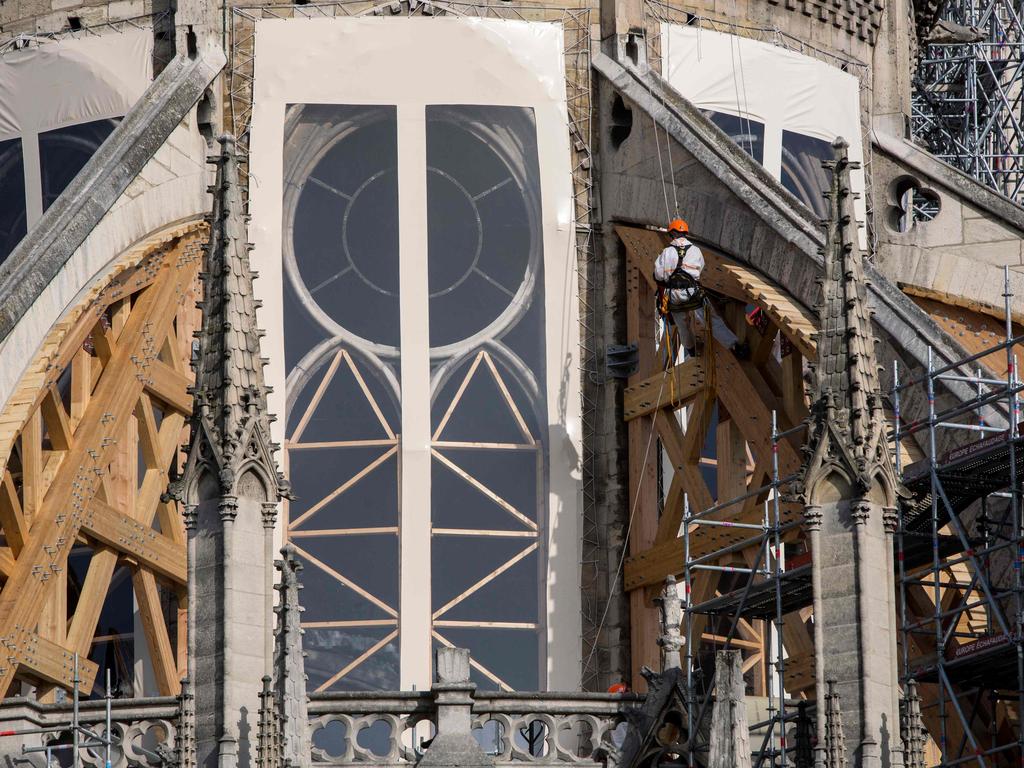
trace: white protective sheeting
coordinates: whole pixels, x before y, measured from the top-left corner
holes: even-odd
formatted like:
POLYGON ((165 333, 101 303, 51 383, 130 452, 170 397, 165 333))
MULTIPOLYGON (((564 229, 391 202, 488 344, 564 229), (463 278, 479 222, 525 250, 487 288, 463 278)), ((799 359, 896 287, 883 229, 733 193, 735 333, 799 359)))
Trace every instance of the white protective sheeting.
POLYGON ((30 229, 43 214, 42 187, 39 151, 39 135, 47 131, 97 120, 122 117, 135 103, 152 80, 152 32, 143 28, 84 37, 68 37, 8 52, 0 57, 0 141, 21 138, 24 164, 27 224, 30 229))
MULTIPOLYGON (((288 104, 395 105, 397 113, 401 335, 400 526, 401 531, 400 618, 401 686, 425 689, 431 684, 431 427, 432 368, 449 352, 430 348, 429 333, 426 111, 432 105, 502 105, 532 109, 536 123, 542 218, 545 379, 540 382, 547 400, 548 483, 544 531, 547 566, 540 585, 547 602, 547 686, 559 691, 579 685, 580 619, 578 524, 581 441, 578 316, 570 159, 561 25, 463 18, 371 18, 263 20, 257 23, 250 169, 253 259, 263 278, 255 286, 265 304, 260 318, 268 332, 264 348, 271 362, 265 371, 275 388, 270 409, 282 415, 286 409, 283 291, 283 220, 285 119, 288 104)), ((275 425, 275 439, 285 442, 283 419, 275 425)), ((367 345, 368 352, 387 358, 388 350, 367 345)), ((487 342, 477 334, 468 342, 487 342)))
POLYGON ((139 97, 152 79, 152 34, 149 30, 133 29, 125 31, 79 38, 66 38, 9 52, 0 57, 0 140, 93 120, 123 116, 139 97))
MULTIPOLYGON (((850 159, 860 161, 863 156, 859 88, 856 77, 820 60, 774 45, 734 35, 687 26, 664 24, 662 28, 663 57, 668 83, 699 108, 751 119, 764 124, 764 167, 776 178, 780 178, 782 167, 783 132, 788 131, 828 142, 841 135, 848 143, 850 159)), ((863 171, 852 173, 854 188, 860 193, 864 186, 863 171)), ((864 219, 863 199, 858 204, 858 218, 864 219)))

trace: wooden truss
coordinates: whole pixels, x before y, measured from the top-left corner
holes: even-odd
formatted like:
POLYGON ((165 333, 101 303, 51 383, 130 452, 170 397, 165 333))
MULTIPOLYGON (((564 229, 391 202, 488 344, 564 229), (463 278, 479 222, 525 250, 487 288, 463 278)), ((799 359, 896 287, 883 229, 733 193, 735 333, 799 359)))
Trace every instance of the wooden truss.
POLYGON ((178 462, 185 423, 191 409, 189 362, 193 330, 198 327, 197 280, 206 238, 206 225, 195 222, 163 231, 127 251, 112 268, 113 280, 98 287, 56 324, 0 416, 0 642, 0 696, 19 692, 18 681, 37 685, 44 698, 57 686, 72 687, 76 652, 80 658, 81 691, 90 693, 98 671, 89 657, 112 579, 120 566, 128 567, 160 695, 177 694, 184 669, 186 560, 183 523, 176 504, 167 498, 168 473, 178 462), (74 551, 90 554, 84 582, 69 590, 69 555, 74 551), (175 638, 168 631, 168 613, 176 626, 175 638))
MULTIPOLYGON (((631 522, 629 553, 624 569, 624 584, 631 597, 633 684, 642 687, 641 666, 658 667, 658 614, 652 602, 666 577, 682 573, 685 552, 680 534, 684 491, 693 510, 697 512, 764 486, 771 479, 770 413, 777 412, 780 430, 799 424, 807 416, 802 360, 815 356, 813 317, 776 287, 749 269, 704 248, 707 265, 701 282, 725 298, 724 320, 751 349, 750 360, 740 360, 715 341, 710 354, 687 360, 665 374, 663 360, 656 350, 652 262, 665 243, 663 234, 629 227, 616 227, 627 252, 627 331, 639 346, 639 371, 629 381, 624 396, 624 417, 628 422, 631 522), (660 505, 657 466, 654 445, 659 444, 673 467, 672 479, 660 505), (758 329, 746 323, 746 310, 750 305, 759 307, 765 320, 758 329), (780 336, 784 337, 785 354, 778 358, 773 351, 780 336), (715 452, 704 449, 713 424, 715 452)), ((792 693, 813 689, 813 640, 806 610, 785 617, 787 660, 787 690, 792 693)), ((744 652, 744 672, 753 671, 755 693, 765 692, 768 655, 764 622, 740 620, 732 645, 744 652)), ((750 532, 727 527, 698 525, 690 535, 691 557, 699 557, 748 538, 750 532)), ((765 497, 752 496, 717 513, 719 519, 760 524, 765 497)), ((702 602, 727 589, 720 572, 698 571, 693 581, 694 601, 702 602)), ((792 474, 799 466, 799 445, 783 440, 779 445, 780 476, 792 474)), ((750 566, 756 552, 740 549, 722 557, 716 564, 750 566)), ((696 632, 709 648, 725 639, 719 629, 699 621, 696 632)), ((799 512, 793 505, 783 505, 784 521, 797 519, 799 512)), ((800 536, 797 529, 788 535, 790 542, 800 536)))
MULTIPOLYGON (((633 512, 629 549, 623 576, 631 603, 634 684, 642 685, 639 667, 658 665, 658 614, 651 602, 667 575, 682 573, 685 545, 679 535, 684 490, 696 512, 763 486, 770 477, 770 412, 777 411, 781 430, 800 423, 807 411, 802 375, 803 359, 815 359, 815 318, 762 276, 704 248, 707 266, 701 282, 727 298, 724 320, 752 350, 750 361, 741 361, 717 344, 713 356, 688 360, 665 375, 655 352, 652 260, 666 242, 660 233, 620 226, 616 229, 627 250, 628 335, 639 342, 640 371, 627 382, 623 411, 629 430, 630 501, 633 512), (672 484, 665 490, 660 519, 656 462, 643 460, 656 440, 673 465, 672 484), (744 321, 744 310, 752 305, 761 309, 768 322, 756 330, 744 321), (714 452, 705 450, 709 409, 716 409, 714 452), (771 348, 781 335, 787 346, 780 359, 771 348), (717 487, 713 494, 706 478, 713 476, 717 487)), ((974 309, 951 306, 932 297, 914 296, 914 300, 971 354, 990 347, 1006 333, 1000 322, 974 309)), ((977 715, 969 735, 958 717, 945 717, 946 742, 966 755, 967 743, 1013 743, 1016 724, 1013 703, 980 700, 973 703, 977 715)), ((809 607, 784 616, 787 694, 814 698, 814 648, 809 607)), ((752 671, 754 694, 763 693, 767 648, 761 621, 739 622, 731 644, 744 653, 744 673, 752 671)), ((941 613, 953 614, 955 607, 977 599, 970 564, 956 561, 942 570, 941 613)), ((695 527, 690 536, 691 557, 698 557, 748 538, 750 533, 724 527, 695 527)), ((905 611, 912 620, 936 614, 934 590, 915 584, 907 589, 905 611)), ((924 724, 935 739, 941 731, 937 684, 919 683, 924 724)), ((693 574, 693 601, 704 602, 725 591, 720 573, 699 570, 693 574)), ((737 522, 761 523, 761 500, 753 497, 719 512, 719 517, 737 522)), ((985 611, 980 609, 961 611, 947 630, 976 636, 985 634, 985 611)), ((928 633, 915 633, 908 642, 912 669, 935 654, 935 638, 928 633)), ((798 443, 779 443, 780 476, 786 477, 798 467, 798 443)), ((731 552, 716 564, 750 566, 756 553, 749 549, 731 552)), ((725 640, 720 629, 696 622, 705 649, 725 640)), ((1006 373, 1006 354, 1001 351, 978 361, 1000 376, 1006 373)), ((900 445, 904 466, 924 457, 910 437, 900 445)), ((800 509, 783 504, 784 521, 799 520, 800 509)), ((786 538, 799 548, 802 535, 797 527, 786 538)), ((935 742, 926 745, 937 763, 935 742)))

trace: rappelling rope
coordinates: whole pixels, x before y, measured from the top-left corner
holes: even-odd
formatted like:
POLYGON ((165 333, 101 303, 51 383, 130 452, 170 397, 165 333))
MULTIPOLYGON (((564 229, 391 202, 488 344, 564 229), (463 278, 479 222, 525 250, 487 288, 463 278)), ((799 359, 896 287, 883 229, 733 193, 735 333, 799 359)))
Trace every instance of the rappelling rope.
POLYGON ((741 132, 745 132, 745 136, 750 137, 750 153, 753 154, 753 135, 750 128, 751 123, 745 81, 742 58, 741 38, 738 33, 738 29, 733 25, 733 33, 730 37, 730 54, 732 66, 732 76, 741 132), (742 101, 740 95, 741 87, 743 95, 742 101), (737 67, 737 58, 739 62, 739 67, 737 67))
POLYGON ((658 130, 657 123, 652 113, 651 117, 657 149, 659 172, 661 179, 666 215, 666 220, 670 220, 673 216, 669 206, 667 187, 658 130))

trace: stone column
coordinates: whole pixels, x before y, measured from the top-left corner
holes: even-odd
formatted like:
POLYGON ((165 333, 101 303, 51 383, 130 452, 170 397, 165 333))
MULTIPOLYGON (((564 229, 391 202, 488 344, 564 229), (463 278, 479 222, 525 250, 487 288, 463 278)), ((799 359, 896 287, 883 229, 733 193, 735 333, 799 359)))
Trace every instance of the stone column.
MULTIPOLYGON (((813 628, 815 655, 815 681, 825 680, 824 665, 824 639, 823 624, 824 612, 822 602, 822 563, 816 553, 820 553, 821 506, 816 505, 807 505, 804 510, 805 528, 812 555, 813 628)), ((815 768, 822 768, 825 764, 825 721, 822 715, 825 711, 825 687, 819 683, 815 688, 816 704, 814 762, 815 768)))
MULTIPOLYGON (((274 562, 274 534, 277 517, 277 502, 263 502, 262 507, 263 545, 263 555, 265 564, 274 562)), ((264 614, 267 627, 274 627, 274 577, 273 572, 270 568, 266 568, 264 574, 264 593, 265 597, 264 614)), ((271 631, 264 634, 264 656, 265 660, 264 675, 273 676, 274 644, 274 639, 271 631)))
POLYGON ((237 615, 234 590, 236 585, 235 566, 239 554, 236 550, 234 529, 238 511, 238 498, 231 496, 224 496, 217 502, 221 525, 222 557, 219 601, 221 606, 221 627, 223 635, 223 644, 218 650, 222 661, 217 675, 221 690, 221 705, 217 713, 220 729, 218 740, 218 768, 231 768, 238 764, 239 751, 240 719, 241 711, 232 706, 237 698, 236 691, 232 690, 231 681, 237 677, 237 661, 233 640, 236 635, 236 626, 237 615))
POLYGON ((683 643, 681 635, 680 626, 682 619, 682 608, 675 577, 670 574, 666 580, 661 596, 655 599, 660 608, 661 628, 661 634, 658 640, 658 644, 662 651, 662 660, 661 669, 663 673, 670 669, 681 667, 680 650, 683 643))
MULTIPOLYGON (((472 734, 471 727, 472 696, 476 686, 470 680, 469 650, 443 647, 435 651, 435 682, 432 688, 437 714, 437 734, 418 764, 419 768, 494 768, 494 760, 483 751, 472 734)), ((507 734, 506 738, 512 738, 515 734, 507 734)))
POLYGON ((187 580, 187 617, 186 640, 187 645, 186 672, 188 679, 192 681, 196 680, 196 671, 194 667, 196 656, 196 618, 197 614, 196 603, 197 598, 196 583, 196 573, 194 565, 196 561, 196 537, 197 515, 196 505, 181 503, 183 511, 183 520, 186 532, 187 580))
POLYGON ((715 700, 712 714, 708 768, 751 768, 751 752, 745 700, 745 682, 743 678, 741 653, 737 651, 718 651, 716 658, 715 689, 715 700))

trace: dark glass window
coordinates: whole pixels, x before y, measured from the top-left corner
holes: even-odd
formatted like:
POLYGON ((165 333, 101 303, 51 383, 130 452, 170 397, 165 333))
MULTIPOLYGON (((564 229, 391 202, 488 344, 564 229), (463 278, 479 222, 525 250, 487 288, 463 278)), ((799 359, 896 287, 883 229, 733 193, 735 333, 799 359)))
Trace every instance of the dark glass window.
POLYGON ((80 171, 118 124, 121 118, 99 120, 61 128, 39 134, 39 148, 43 204, 44 212, 54 202, 80 171))
POLYGON ((427 106, 427 134, 430 325, 431 346, 451 351, 438 365, 432 401, 433 449, 431 503, 433 532, 431 593, 435 643, 469 648, 472 656, 474 680, 483 688, 539 689, 544 681, 544 538, 546 486, 543 308, 543 268, 540 186, 533 110, 515 107, 427 106))
POLYGON ((293 108, 288 124, 292 136, 286 138, 286 156, 295 160, 286 171, 287 183, 298 188, 292 217, 286 210, 286 235, 293 243, 297 272, 291 276, 304 302, 316 310, 321 320, 334 323, 362 339, 395 347, 399 345, 399 253, 396 107, 358 107, 338 105, 306 105, 293 108), (319 145, 314 154, 309 142, 319 145))
POLYGON ((784 129, 782 141, 782 166, 781 181, 784 187, 798 198, 819 217, 823 218, 828 215, 827 202, 822 194, 829 189, 829 175, 822 166, 822 161, 831 159, 833 153, 829 142, 784 129))
POLYGON ((764 164, 764 139, 765 127, 763 123, 748 117, 742 117, 706 109, 704 113, 711 121, 728 135, 730 139, 760 164, 764 164))
POLYGON ((20 139, 0 141, 0 262, 3 262, 14 248, 26 234, 26 205, 22 143, 20 139))
MULTIPOLYGON (((284 324, 288 406, 285 449, 295 497, 288 506, 288 536, 302 560, 306 668, 312 690, 394 690, 400 686, 398 629, 399 585, 398 436, 401 427, 399 346, 397 132, 396 109, 390 106, 292 105, 287 112, 284 154, 284 247, 285 251, 284 324)), ((323 733, 317 745, 325 749, 340 737, 323 733)))
MULTIPOLYGON (((431 592, 434 643, 468 646, 474 655, 474 675, 482 687, 538 689, 544 680, 544 536, 547 478, 543 265, 540 183, 534 114, 526 108, 441 105, 426 107, 427 273, 432 379, 431 540, 404 543, 411 549, 430 549, 431 573, 422 575, 431 592)), ((401 402, 397 111, 389 106, 291 105, 286 116, 284 159, 284 317, 287 393, 286 459, 296 498, 288 504, 288 536, 303 560, 307 671, 314 690, 395 689, 399 684, 401 402)), ((324 750, 343 735, 321 735, 324 750)))

